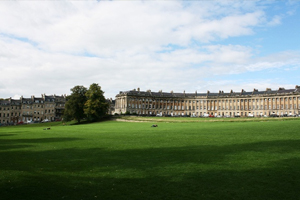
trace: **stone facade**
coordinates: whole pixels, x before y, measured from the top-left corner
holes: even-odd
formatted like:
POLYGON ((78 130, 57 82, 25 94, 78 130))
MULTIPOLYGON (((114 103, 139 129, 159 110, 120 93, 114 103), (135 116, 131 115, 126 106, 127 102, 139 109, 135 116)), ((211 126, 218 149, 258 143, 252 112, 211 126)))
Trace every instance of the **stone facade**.
POLYGON ((115 105, 115 113, 118 114, 127 114, 125 113, 144 115, 177 116, 224 116, 231 117, 238 116, 242 117, 249 116, 247 117, 270 116, 292 116, 300 114, 300 86, 297 86, 293 89, 288 89, 280 88, 277 90, 272 90, 268 88, 264 91, 259 91, 255 89, 249 93, 244 90, 238 93, 231 91, 225 94, 222 90, 217 93, 212 93, 208 91, 205 93, 184 93, 175 93, 172 91, 168 93, 160 91, 159 92, 145 91, 140 91, 140 88, 128 91, 122 91, 116 96, 115 105))
POLYGON ((53 95, 48 96, 42 93, 42 97, 37 97, 31 96, 31 98, 24 98, 23 96, 18 100, 12 99, 4 100, 0 100, 0 124, 15 124, 22 121, 25 123, 31 121, 41 121, 47 119, 50 121, 61 120, 66 100, 66 95, 59 96, 53 95))

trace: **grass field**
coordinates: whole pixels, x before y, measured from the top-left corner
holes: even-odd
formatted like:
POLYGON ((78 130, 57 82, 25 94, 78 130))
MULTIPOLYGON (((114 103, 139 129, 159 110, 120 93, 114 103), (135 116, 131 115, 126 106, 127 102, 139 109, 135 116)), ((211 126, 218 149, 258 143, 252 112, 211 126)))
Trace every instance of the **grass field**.
POLYGON ((47 200, 66 199, 75 200, 106 199, 227 199, 279 200, 288 199, 300 199, 300 119, 284 120, 223 121, 207 123, 185 119, 171 122, 167 120, 158 122, 157 129, 150 126, 155 122, 142 122, 136 123, 111 121, 81 125, 67 125, 63 127, 61 123, 29 125, 10 127, 0 127, 0 200, 47 200), (51 130, 42 130, 46 127, 51 127, 51 130))

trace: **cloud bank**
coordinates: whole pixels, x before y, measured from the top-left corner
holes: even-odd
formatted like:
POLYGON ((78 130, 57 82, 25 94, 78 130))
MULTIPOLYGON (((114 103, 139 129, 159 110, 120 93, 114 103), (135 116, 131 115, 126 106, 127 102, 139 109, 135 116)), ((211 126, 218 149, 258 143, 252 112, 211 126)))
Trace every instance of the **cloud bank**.
MULTIPOLYGON (((87 87, 92 83, 98 83, 105 92, 105 96, 114 98, 119 90, 127 90, 139 87, 144 90, 149 89, 155 90, 194 91, 204 92, 208 89, 214 91, 229 89, 237 89, 254 87, 259 88, 266 85, 270 86, 280 84, 291 86, 292 82, 285 82, 281 78, 275 79, 263 78, 261 74, 271 71, 291 70, 295 72, 299 70, 300 58, 299 50, 283 48, 275 52, 268 50, 257 41, 264 40, 265 36, 258 33, 281 25, 286 16, 269 10, 274 7, 271 2, 265 3, 258 1, 153 1, 8 1, 1 1, 0 6, 0 92, 1 98, 47 94, 68 94, 74 85, 83 85, 87 87)), ((292 17, 291 10, 286 9, 287 13, 292 17)))

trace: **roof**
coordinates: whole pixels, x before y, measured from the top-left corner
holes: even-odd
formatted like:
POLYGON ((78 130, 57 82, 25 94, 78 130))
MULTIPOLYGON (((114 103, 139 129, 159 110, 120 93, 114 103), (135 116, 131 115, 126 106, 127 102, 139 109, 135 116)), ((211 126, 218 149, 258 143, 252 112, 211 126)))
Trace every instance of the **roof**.
POLYGON ((241 97, 241 98, 249 96, 258 96, 271 95, 292 94, 300 94, 300 86, 296 86, 295 89, 288 89, 280 88, 277 90, 272 90, 268 88, 264 91, 259 91, 256 89, 250 92, 248 92, 242 89, 241 92, 233 92, 232 90, 228 93, 224 93, 223 91, 219 91, 219 93, 212 93, 208 91, 207 93, 186 93, 185 91, 182 93, 175 93, 172 91, 168 93, 169 92, 161 92, 163 91, 155 92, 151 92, 151 90, 145 91, 136 90, 136 89, 128 91, 120 91, 118 95, 116 95, 116 97, 125 95, 132 96, 146 97, 167 98, 181 98, 188 97, 192 98, 199 97, 209 97, 213 98, 222 97, 241 97))

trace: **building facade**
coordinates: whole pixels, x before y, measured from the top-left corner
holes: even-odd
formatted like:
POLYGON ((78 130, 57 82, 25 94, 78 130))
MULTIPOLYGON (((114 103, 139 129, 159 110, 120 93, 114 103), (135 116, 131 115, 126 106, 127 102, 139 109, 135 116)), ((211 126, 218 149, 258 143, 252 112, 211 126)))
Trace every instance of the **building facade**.
POLYGON ((272 116, 292 116, 300 114, 300 86, 295 86, 294 89, 279 88, 278 90, 272 90, 268 88, 264 91, 259 91, 255 89, 249 93, 242 89, 239 93, 231 91, 225 94, 222 90, 217 93, 212 93, 208 91, 205 93, 184 93, 175 93, 172 91, 168 93, 160 91, 158 92, 153 92, 150 90, 144 91, 140 91, 140 88, 128 91, 122 91, 116 96, 115 103, 115 114, 122 114, 154 115, 167 116, 196 116, 200 117, 207 116, 223 116, 232 117, 236 116, 245 117, 272 116))
POLYGON ((19 122, 37 121, 41 121, 47 119, 50 121, 61 120, 63 111, 65 106, 66 99, 66 95, 59 96, 53 95, 48 96, 42 93, 42 97, 31 96, 31 98, 25 98, 22 96, 19 100, 11 99, 4 100, 0 100, 0 124, 15 124, 19 122))

